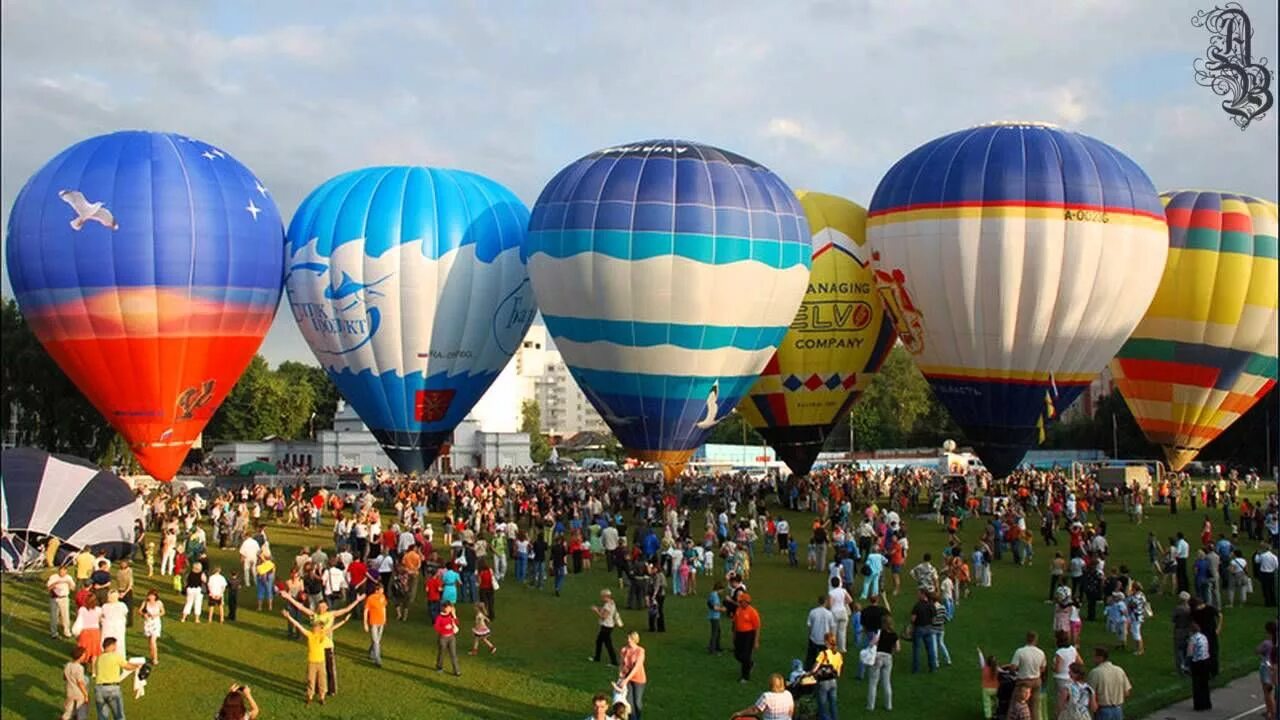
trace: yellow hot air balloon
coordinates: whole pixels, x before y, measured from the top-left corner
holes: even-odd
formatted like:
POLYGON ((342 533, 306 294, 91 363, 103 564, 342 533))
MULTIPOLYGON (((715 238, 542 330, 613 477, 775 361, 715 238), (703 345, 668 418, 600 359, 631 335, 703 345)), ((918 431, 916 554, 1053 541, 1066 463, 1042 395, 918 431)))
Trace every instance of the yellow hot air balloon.
POLYGON ((1241 194, 1194 191, 1175 191, 1162 194, 1169 226, 1170 252, 1157 294, 1140 324, 1111 364, 1116 384, 1149 441, 1162 446, 1172 469, 1181 470, 1209 443, 1268 392, 1277 380, 1277 204, 1241 194))
POLYGON ((807 473, 821 450, 828 433, 850 408, 884 361, 896 337, 892 323, 886 321, 882 304, 876 292, 866 240, 866 209, 842 197, 799 190, 798 195, 812 232, 812 269, 805 298, 779 348, 739 408, 745 419, 765 437, 777 454, 797 474, 807 473))

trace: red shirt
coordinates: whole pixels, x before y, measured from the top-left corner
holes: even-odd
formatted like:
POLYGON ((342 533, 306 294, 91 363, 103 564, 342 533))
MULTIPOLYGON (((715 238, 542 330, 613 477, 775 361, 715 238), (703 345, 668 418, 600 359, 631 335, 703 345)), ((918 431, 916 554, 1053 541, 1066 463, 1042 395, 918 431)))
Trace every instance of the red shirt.
POLYGON ((443 581, 439 576, 434 575, 426 582, 426 590, 429 601, 434 602, 440 601, 443 589, 443 581))
POLYGON ((348 569, 350 576, 350 585, 354 588, 360 588, 367 578, 368 572, 367 565, 362 561, 357 559, 352 562, 348 569))
POLYGON ((447 637, 454 635, 458 632, 458 623, 456 615, 448 615, 441 613, 436 618, 434 624, 434 628, 437 633, 442 636, 447 637))
POLYGON ((486 568, 478 573, 478 580, 479 588, 483 590, 493 590, 493 573, 491 569, 486 568))
POLYGON ((381 544, 383 548, 389 551, 395 548, 397 543, 397 534, 389 529, 382 533, 381 538, 381 544))

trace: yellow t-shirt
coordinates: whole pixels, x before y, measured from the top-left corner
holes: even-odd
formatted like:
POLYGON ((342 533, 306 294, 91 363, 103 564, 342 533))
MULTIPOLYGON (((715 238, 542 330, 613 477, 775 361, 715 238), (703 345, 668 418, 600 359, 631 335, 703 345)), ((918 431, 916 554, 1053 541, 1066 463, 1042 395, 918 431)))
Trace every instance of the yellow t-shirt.
POLYGON ((323 613, 316 613, 312 618, 312 624, 314 628, 321 632, 324 638, 322 648, 334 648, 331 632, 335 619, 332 611, 327 611, 323 613))
POLYGON ((82 581, 88 579, 94 570, 94 555, 82 552, 75 557, 77 579, 82 581))
POLYGON ((97 670, 94 681, 99 684, 118 684, 123 679, 125 659, 119 652, 104 652, 98 659, 97 670))
POLYGON ((307 639, 307 659, 308 663, 321 663, 325 662, 325 641, 328 640, 328 634, 326 630, 320 629, 305 631, 307 639))
POLYGON ((821 664, 825 663, 830 665, 836 670, 837 674, 841 673, 844 661, 841 653, 826 650, 822 650, 817 657, 817 663, 821 664))

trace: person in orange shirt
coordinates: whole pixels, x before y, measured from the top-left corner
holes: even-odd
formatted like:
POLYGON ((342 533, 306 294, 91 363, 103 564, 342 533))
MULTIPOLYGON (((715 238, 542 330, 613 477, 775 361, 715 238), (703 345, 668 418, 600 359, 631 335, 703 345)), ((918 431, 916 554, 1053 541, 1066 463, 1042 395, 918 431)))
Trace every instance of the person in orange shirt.
POLYGON ((369 656, 377 667, 382 667, 381 642, 387 619, 387 599, 384 589, 381 585, 375 585, 373 592, 365 600, 363 620, 364 630, 370 634, 371 644, 369 650, 369 656))
POLYGON ((410 584, 410 592, 408 600, 408 606, 403 609, 403 616, 397 618, 406 621, 409 609, 416 600, 417 586, 423 561, 423 556, 416 544, 406 551, 401 559, 401 563, 409 576, 410 584))
POLYGON ((750 681, 750 674, 754 664, 753 659, 753 652, 759 649, 762 624, 759 613, 752 604, 751 595, 743 591, 737 598, 738 607, 733 617, 735 659, 739 660, 741 671, 740 683, 745 684, 750 681))

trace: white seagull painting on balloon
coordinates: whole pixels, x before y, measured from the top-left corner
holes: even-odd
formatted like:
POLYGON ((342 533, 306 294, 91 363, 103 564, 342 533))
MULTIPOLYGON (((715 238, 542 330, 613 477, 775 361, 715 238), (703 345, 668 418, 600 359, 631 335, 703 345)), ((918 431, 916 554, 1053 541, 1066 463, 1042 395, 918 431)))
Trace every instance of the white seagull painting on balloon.
POLYGON ((105 207, 103 202, 89 202, 81 192, 73 190, 63 190, 58 193, 59 197, 73 209, 77 216, 69 222, 71 226, 76 231, 81 230, 86 222, 91 220, 99 223, 111 230, 118 230, 119 226, 112 213, 105 207))

